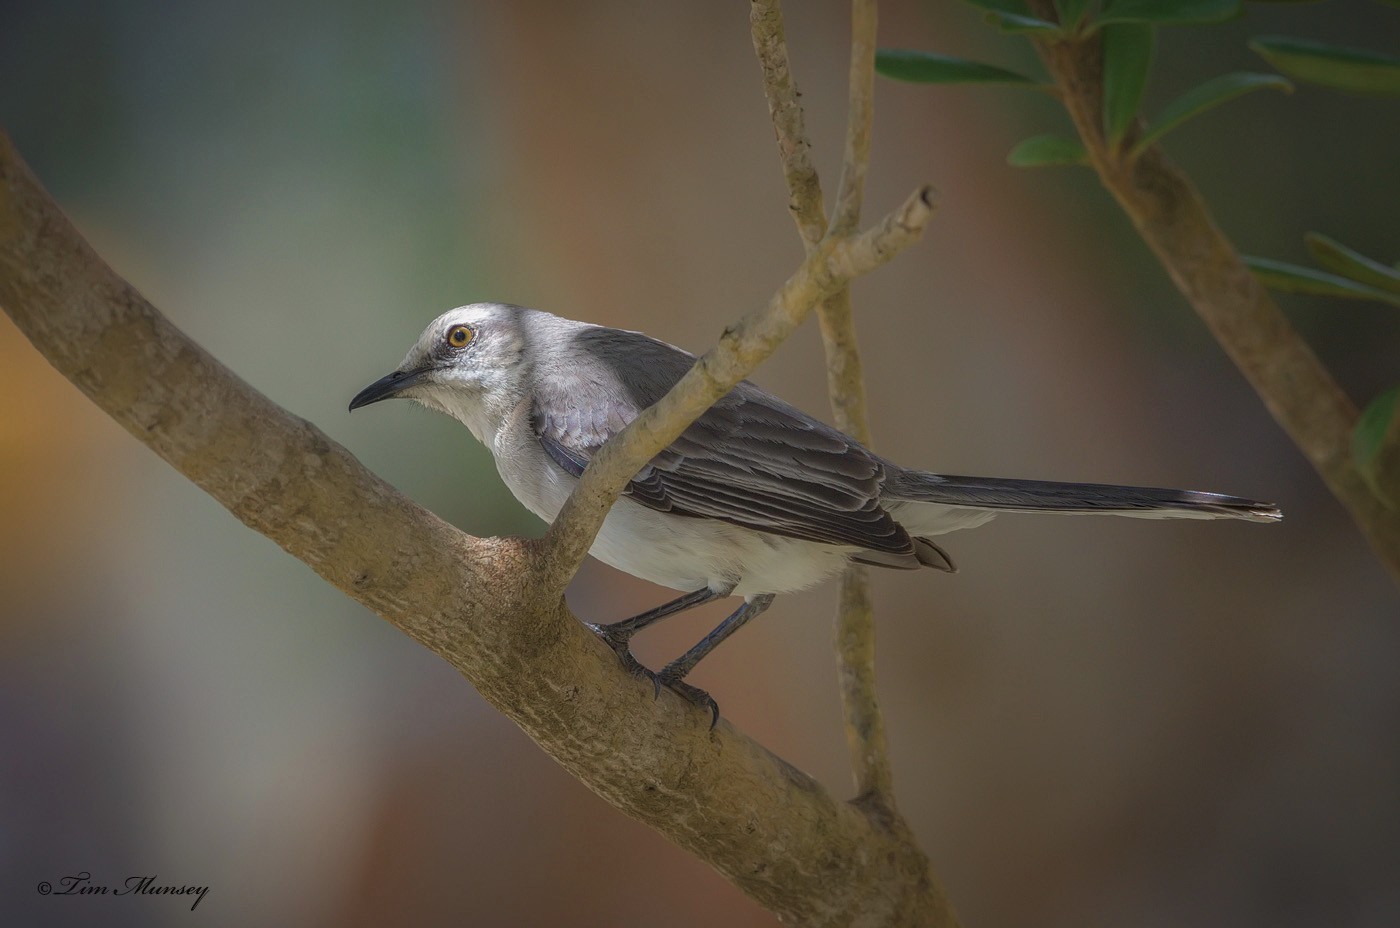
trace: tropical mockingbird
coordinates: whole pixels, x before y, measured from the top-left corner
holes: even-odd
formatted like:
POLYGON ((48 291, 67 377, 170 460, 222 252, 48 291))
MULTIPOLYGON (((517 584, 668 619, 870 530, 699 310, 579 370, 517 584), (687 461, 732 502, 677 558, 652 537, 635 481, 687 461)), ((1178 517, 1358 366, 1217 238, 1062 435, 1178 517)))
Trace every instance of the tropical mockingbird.
MULTIPOLYGON (((1282 517, 1273 504, 1197 491, 940 475, 901 467, 746 381, 736 386, 636 475, 612 508, 590 550, 595 557, 630 574, 684 592, 683 596, 633 618, 607 625, 590 625, 630 668, 710 709, 716 721, 719 709, 705 692, 682 681, 686 674, 720 642, 768 607, 775 595, 812 586, 852 562, 900 569, 933 568, 953 573, 955 564, 931 537, 984 524, 1001 511, 1099 513, 1145 518, 1236 518, 1267 523, 1282 517), (659 619, 734 594, 745 603, 693 648, 658 672, 645 671, 630 654, 630 637, 659 619)), ((391 397, 406 397, 458 419, 492 452, 504 483, 524 506, 546 521, 554 520, 595 451, 643 410, 661 398, 696 361, 693 355, 643 334, 588 324, 509 304, 477 303, 452 310, 433 320, 395 371, 362 390, 350 403, 351 410, 391 397)))

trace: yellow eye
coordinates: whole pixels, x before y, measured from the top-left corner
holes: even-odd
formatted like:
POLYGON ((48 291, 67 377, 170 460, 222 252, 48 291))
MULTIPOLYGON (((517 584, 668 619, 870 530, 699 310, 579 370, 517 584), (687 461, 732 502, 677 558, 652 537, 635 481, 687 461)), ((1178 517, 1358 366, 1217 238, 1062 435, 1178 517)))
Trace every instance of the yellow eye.
POLYGON ((462 348, 468 345, 472 340, 474 334, 471 328, 465 325, 456 325, 449 330, 446 337, 447 343, 454 348, 462 348))

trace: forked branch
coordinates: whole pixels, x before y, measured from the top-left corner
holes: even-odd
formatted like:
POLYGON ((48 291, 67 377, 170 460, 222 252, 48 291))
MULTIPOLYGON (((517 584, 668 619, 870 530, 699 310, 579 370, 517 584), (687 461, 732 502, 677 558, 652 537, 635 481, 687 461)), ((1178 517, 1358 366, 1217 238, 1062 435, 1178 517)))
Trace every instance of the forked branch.
POLYGON ((736 322, 670 393, 601 449, 543 542, 473 538, 402 498, 317 429, 270 402, 180 332, 92 252, 0 134, 0 306, 56 368, 132 434, 253 528, 449 662, 569 771, 622 811, 652 826, 717 869, 750 896, 788 921, 813 926, 864 924, 955 925, 954 917, 909 831, 899 819, 835 800, 819 785, 722 721, 716 729, 669 691, 659 700, 569 613, 561 597, 611 506, 633 474, 762 361, 817 306, 918 239, 934 209, 931 191, 922 187, 874 227, 856 235, 864 153, 844 196, 849 229, 814 240, 806 259, 766 306, 736 322))
POLYGON ((932 189, 922 186, 877 225, 854 237, 830 237, 813 250, 763 309, 752 312, 725 330, 716 346, 700 358, 671 391, 603 445, 593 458, 543 540, 548 559, 555 564, 549 578, 560 592, 578 570, 611 507, 636 473, 684 432, 703 413, 749 374, 793 333, 818 303, 856 278, 880 266, 919 239, 935 208, 932 189))
MULTIPOLYGON (((0 134, 0 307, 52 365, 129 432, 253 529, 271 539, 331 583, 448 661, 558 762, 610 803, 695 854, 785 921, 812 926, 867 924, 948 925, 952 915, 913 842, 832 797, 811 779, 722 721, 716 729, 687 703, 667 692, 657 701, 569 611, 545 579, 558 567, 538 542, 469 537, 400 495, 312 425, 270 402, 183 334, 95 255, 0 134)), ((804 279, 784 304, 793 312, 816 301, 826 282, 879 262, 902 239, 912 240, 930 208, 918 195, 899 212, 903 219, 805 266, 804 279)))

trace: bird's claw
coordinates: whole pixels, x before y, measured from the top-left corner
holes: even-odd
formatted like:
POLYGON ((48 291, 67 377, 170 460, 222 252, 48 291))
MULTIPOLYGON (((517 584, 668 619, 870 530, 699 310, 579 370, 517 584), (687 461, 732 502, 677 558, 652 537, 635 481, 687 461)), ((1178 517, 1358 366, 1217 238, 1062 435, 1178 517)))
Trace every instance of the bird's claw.
POLYGON ((682 681, 681 677, 664 669, 658 672, 651 671, 639 662, 630 651, 630 634, 620 633, 608 624, 585 623, 588 628, 613 650, 626 671, 636 676, 646 676, 654 685, 654 698, 659 698, 663 687, 670 689, 691 703, 711 713, 711 730, 718 724, 719 710, 717 703, 706 691, 682 681))
POLYGON ((630 641, 631 635, 620 634, 609 625, 585 623, 587 628, 600 638, 615 653, 625 669, 632 675, 646 675, 651 676, 651 672, 641 664, 630 651, 630 641))
POLYGON ((650 674, 654 684, 656 697, 658 697, 663 686, 671 690, 695 706, 709 711, 711 715, 710 730, 714 729, 719 721, 720 715, 718 704, 705 690, 684 682, 679 678, 669 674, 664 670, 650 674))

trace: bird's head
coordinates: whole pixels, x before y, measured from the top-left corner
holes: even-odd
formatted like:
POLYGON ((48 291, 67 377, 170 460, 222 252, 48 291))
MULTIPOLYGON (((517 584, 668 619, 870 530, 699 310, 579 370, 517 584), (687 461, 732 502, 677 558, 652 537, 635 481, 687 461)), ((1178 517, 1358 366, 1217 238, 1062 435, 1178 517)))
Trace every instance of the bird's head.
POLYGON ((350 411, 392 397, 409 398, 464 421, 476 433, 483 415, 500 416, 523 395, 525 343, 523 317, 529 310, 503 303, 478 303, 452 309, 430 322, 397 369, 360 391, 349 403, 350 411))

